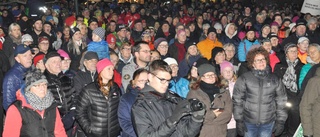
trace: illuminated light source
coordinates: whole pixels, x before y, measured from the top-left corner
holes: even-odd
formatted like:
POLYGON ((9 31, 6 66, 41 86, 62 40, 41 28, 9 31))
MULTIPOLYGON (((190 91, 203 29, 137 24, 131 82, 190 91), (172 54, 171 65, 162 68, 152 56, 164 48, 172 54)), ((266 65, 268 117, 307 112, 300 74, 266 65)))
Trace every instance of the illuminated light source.
POLYGON ((288 107, 292 107, 292 104, 289 102, 287 102, 286 105, 288 107))

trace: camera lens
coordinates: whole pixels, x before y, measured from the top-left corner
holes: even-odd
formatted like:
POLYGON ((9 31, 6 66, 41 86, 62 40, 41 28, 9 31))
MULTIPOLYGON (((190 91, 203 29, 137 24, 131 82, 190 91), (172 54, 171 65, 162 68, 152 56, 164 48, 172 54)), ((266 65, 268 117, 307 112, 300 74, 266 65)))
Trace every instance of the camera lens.
POLYGON ((204 106, 204 104, 197 99, 189 99, 191 112, 202 110, 204 106))

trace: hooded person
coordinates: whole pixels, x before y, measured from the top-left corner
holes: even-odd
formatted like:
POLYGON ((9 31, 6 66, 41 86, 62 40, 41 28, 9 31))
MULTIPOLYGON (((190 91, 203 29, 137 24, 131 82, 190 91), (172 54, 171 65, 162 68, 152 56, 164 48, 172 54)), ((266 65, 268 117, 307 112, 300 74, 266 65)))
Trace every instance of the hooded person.
POLYGON ((48 82, 46 78, 39 70, 27 72, 25 82, 17 92, 16 95, 18 100, 12 104, 9 108, 7 112, 4 129, 3 136, 48 136, 53 135, 59 137, 67 137, 61 118, 52 94, 47 87, 48 82), (40 129, 40 128, 45 130, 33 130, 36 129, 40 129))
POLYGON ((222 43, 224 45, 228 43, 230 43, 234 44, 235 47, 238 47, 241 40, 237 37, 237 32, 238 34, 237 27, 234 23, 229 23, 224 30, 224 34, 223 32, 222 35, 220 39, 220 40, 222 43))

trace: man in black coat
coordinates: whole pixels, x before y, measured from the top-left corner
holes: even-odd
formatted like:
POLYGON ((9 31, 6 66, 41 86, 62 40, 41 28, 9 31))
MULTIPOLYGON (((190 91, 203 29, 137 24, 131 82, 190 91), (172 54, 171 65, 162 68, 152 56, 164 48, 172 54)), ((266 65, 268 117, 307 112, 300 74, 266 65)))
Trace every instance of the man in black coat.
MULTIPOLYGON (((151 63, 149 70, 150 72, 148 75, 149 84, 144 87, 139 94, 135 103, 132 108, 132 113, 133 125, 138 137, 139 136, 147 137, 156 136, 176 137, 189 136, 195 136, 199 133, 203 120, 205 113, 205 108, 204 106, 197 110, 192 111, 189 100, 183 100, 176 94, 167 90, 169 82, 171 78, 171 70, 168 64, 161 60, 156 60, 151 63)), ((198 103, 202 103, 200 101, 196 100, 198 103)))
POLYGON ((44 73, 48 81, 48 88, 52 93, 54 97, 55 101, 58 105, 58 109, 61 116, 64 127, 68 136, 71 136, 73 132, 73 128, 75 119, 75 109, 74 90, 72 87, 72 82, 70 78, 62 74, 61 65, 61 59, 60 55, 56 52, 50 52, 45 55, 43 61, 45 65, 46 69, 44 73))

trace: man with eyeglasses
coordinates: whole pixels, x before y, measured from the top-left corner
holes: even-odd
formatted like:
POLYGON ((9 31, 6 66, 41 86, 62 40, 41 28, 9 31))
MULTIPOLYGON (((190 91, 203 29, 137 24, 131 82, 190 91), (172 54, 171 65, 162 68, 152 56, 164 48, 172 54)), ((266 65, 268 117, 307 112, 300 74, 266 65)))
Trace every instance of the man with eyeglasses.
POLYGON ((132 78, 133 72, 138 69, 140 68, 144 68, 147 69, 148 67, 148 63, 150 62, 151 58, 151 51, 149 46, 148 43, 144 42, 145 41, 141 41, 134 44, 136 45, 133 46, 133 50, 132 52, 134 56, 134 57, 130 62, 130 63, 124 66, 122 70, 122 83, 124 90, 125 91, 132 78))
POLYGON ((149 84, 146 84, 145 86, 138 95, 135 103, 132 108, 132 116, 133 126, 138 136, 148 137, 155 136, 177 137, 188 136, 195 136, 199 133, 203 120, 205 112, 204 108, 194 111, 191 110, 189 100, 182 100, 182 98, 170 91, 168 91, 168 86, 171 79, 171 69, 167 63, 161 60, 154 60, 150 65, 148 77, 149 84))

